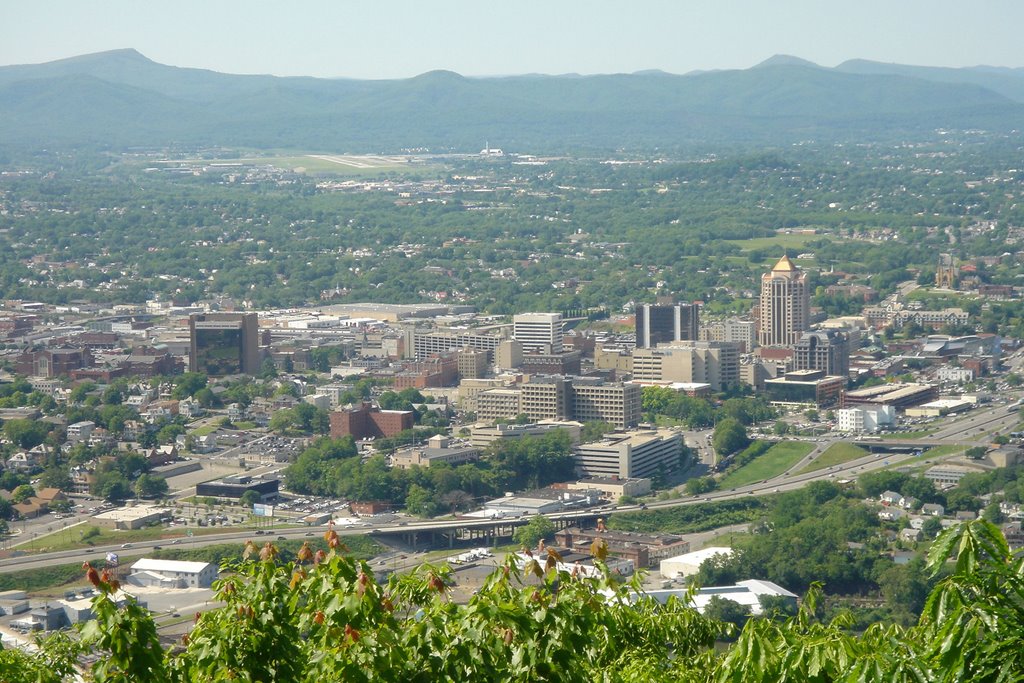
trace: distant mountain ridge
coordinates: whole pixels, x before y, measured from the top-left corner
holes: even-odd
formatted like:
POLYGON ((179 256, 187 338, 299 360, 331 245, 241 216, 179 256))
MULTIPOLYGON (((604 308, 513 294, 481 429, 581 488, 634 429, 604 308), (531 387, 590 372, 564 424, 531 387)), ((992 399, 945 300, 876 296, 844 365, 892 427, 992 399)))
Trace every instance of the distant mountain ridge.
POLYGON ((468 78, 450 71, 432 71, 404 80, 367 80, 237 75, 157 64, 130 48, 37 64, 0 67, 0 143, 30 146, 75 145, 125 146, 218 145, 366 152, 396 151, 409 147, 475 152, 486 139, 508 150, 535 152, 580 149, 642 148, 731 144, 786 144, 802 140, 837 141, 889 140, 930 135, 935 128, 1017 130, 1024 119, 1024 69, 915 67, 854 60, 829 69, 796 57, 777 55, 751 68, 675 75, 655 70, 626 74, 468 78))

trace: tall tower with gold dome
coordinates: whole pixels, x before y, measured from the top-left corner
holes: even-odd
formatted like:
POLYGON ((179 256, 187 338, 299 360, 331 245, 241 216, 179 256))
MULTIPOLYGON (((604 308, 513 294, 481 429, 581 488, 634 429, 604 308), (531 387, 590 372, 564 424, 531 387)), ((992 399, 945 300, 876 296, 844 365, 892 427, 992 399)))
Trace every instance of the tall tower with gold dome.
POLYGON ((759 342, 761 346, 788 347, 794 346, 799 340, 803 332, 809 329, 809 293, 806 273, 800 270, 787 256, 783 256, 775 265, 770 272, 762 275, 760 298, 760 321, 759 342))

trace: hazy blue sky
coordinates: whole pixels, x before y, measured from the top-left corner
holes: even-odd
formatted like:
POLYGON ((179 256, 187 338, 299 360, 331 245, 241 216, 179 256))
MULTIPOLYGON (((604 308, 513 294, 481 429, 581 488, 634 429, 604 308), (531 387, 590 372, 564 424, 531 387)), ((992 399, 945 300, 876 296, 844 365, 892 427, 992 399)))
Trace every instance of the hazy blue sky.
POLYGON ((30 63, 131 46, 157 62, 229 72, 367 78, 404 78, 434 69, 449 69, 468 75, 539 73, 605 73, 660 69, 678 74, 697 69, 746 68, 777 53, 793 54, 830 67, 849 58, 943 66, 1024 66, 1024 0, 628 0, 214 0, 0 0, 0 64, 30 63))

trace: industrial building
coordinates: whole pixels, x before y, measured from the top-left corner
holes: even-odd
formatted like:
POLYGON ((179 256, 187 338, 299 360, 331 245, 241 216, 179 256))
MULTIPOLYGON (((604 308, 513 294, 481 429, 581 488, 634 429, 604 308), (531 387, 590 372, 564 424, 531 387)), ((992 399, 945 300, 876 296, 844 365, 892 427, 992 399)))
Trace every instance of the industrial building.
MULTIPOLYGON (((692 597, 691 604, 693 608, 702 613, 714 597, 727 599, 737 603, 748 610, 749 614, 760 615, 763 611, 760 599, 765 596, 780 597, 785 598, 795 609, 797 602, 797 596, 779 585, 769 581, 751 579, 737 582, 734 586, 701 587, 692 597)), ((684 601, 688 595, 687 590, 656 590, 645 593, 650 597, 663 603, 667 601, 671 595, 684 601)))
POLYGON ((665 578, 669 579, 684 578, 697 574, 702 563, 706 560, 720 556, 730 557, 733 553, 732 547, 706 547, 701 549, 661 560, 659 567, 660 574, 665 578))
POLYGON ((950 414, 962 412, 974 408, 976 404, 974 402, 961 399, 939 399, 918 406, 906 408, 905 413, 908 417, 941 417, 950 414))
POLYGON ((0 616, 21 614, 30 610, 30 604, 26 592, 22 590, 8 590, 0 592, 0 616))
MULTIPOLYGON (((74 594, 56 602, 57 606, 62 609, 67 623, 73 625, 82 623, 93 619, 93 603, 94 595, 92 590, 88 590, 80 594, 74 594)), ((129 601, 134 601, 142 607, 146 607, 146 602, 140 600, 122 590, 119 590, 109 596, 117 607, 122 607, 129 601)))
POLYGON ((143 558, 131 565, 131 573, 128 578, 128 582, 134 585, 167 588, 208 588, 217 577, 219 572, 217 565, 207 562, 196 562, 143 558))

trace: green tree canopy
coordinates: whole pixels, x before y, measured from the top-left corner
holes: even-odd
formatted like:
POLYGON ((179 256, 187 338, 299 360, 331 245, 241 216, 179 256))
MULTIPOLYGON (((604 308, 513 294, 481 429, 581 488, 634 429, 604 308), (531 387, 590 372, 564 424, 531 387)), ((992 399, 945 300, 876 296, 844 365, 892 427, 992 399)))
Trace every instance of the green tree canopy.
POLYGON ((730 455, 748 446, 750 442, 746 430, 740 422, 733 418, 726 418, 716 425, 712 439, 712 443, 717 453, 724 456, 730 455))
POLYGON ((552 521, 543 515, 537 515, 530 519, 527 524, 516 529, 513 536, 515 542, 525 548, 532 548, 538 545, 540 539, 550 539, 554 534, 556 529, 552 521))
POLYGON ((240 504, 245 508, 251 510, 254 504, 261 502, 261 495, 256 491, 250 490, 244 492, 240 498, 240 504))
POLYGON ((134 487, 136 496, 140 498, 155 498, 166 495, 169 489, 167 482, 163 477, 146 474, 142 474, 136 479, 134 487))

